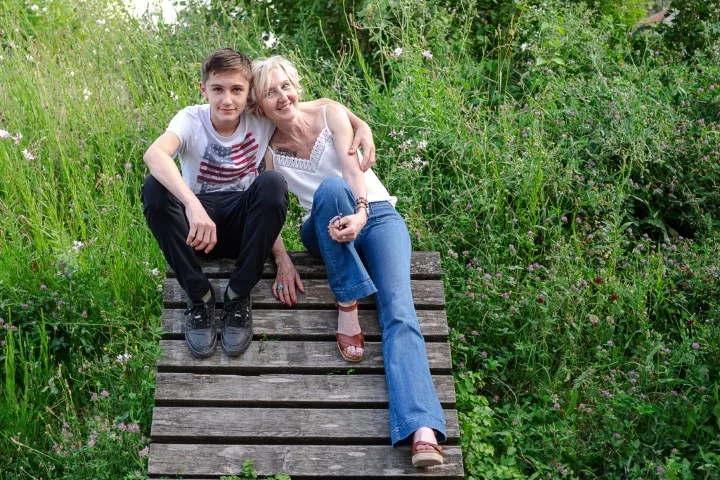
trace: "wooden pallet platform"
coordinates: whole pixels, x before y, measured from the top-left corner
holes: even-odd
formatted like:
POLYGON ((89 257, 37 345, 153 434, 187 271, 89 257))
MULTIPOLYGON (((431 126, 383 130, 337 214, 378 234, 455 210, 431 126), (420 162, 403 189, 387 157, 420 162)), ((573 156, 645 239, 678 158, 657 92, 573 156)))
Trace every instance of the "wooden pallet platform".
MULTIPOLYGON (((440 279, 440 256, 436 253, 414 252, 411 265, 412 288, 434 382, 446 416, 448 442, 444 444, 445 465, 421 470, 410 465, 410 446, 390 447, 388 405, 377 316, 372 297, 361 301, 359 317, 367 341, 364 361, 352 365, 341 359, 334 340, 337 314, 322 262, 303 252, 290 253, 307 289, 297 308, 289 309, 275 301, 270 290, 275 274, 274 267, 269 261, 260 282, 253 291, 253 343, 241 357, 229 358, 220 351, 206 360, 192 357, 184 344, 183 327, 184 294, 170 271, 164 287, 162 355, 158 363, 148 471, 150 478, 210 479, 239 474, 245 461, 252 458, 254 468, 261 477, 285 472, 294 479, 407 479, 411 478, 464 479, 450 357, 443 288, 440 279)), ((221 298, 233 263, 229 261, 203 262, 203 269, 211 279, 217 297, 221 298)))

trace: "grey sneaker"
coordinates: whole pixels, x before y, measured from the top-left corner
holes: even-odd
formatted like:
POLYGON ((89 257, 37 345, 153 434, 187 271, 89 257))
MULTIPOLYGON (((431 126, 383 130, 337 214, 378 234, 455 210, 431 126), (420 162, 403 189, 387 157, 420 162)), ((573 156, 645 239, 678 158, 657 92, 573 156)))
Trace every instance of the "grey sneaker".
POLYGON ((226 290, 224 297, 224 301, 223 310, 221 318, 223 322, 221 341, 223 349, 228 356, 237 356, 244 352, 250 345, 252 338, 252 304, 250 296, 242 297, 236 297, 230 301, 226 290))
POLYGON ((217 339, 216 326, 214 317, 215 299, 213 292, 208 302, 202 302, 194 303, 188 300, 188 307, 185 313, 185 337, 187 345, 190 351, 195 357, 202 358, 207 358, 213 354, 217 345, 217 339))

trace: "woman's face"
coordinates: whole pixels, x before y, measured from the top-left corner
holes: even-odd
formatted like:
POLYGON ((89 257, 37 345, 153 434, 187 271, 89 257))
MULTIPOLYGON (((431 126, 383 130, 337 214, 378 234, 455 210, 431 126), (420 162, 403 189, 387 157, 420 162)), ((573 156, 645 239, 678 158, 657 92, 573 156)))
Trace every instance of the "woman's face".
POLYGON ((258 99, 258 103, 264 115, 273 121, 277 119, 290 118, 294 113, 298 103, 298 94, 295 87, 283 69, 279 68, 274 68, 268 75, 268 80, 265 88, 263 92, 259 92, 258 99))

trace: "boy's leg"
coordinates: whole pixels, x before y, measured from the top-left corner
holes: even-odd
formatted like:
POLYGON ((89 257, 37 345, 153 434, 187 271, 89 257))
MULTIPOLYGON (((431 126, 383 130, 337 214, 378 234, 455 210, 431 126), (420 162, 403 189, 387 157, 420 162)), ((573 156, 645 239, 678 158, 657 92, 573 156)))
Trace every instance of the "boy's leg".
MULTIPOLYGON (((149 227, 157 241, 168 263, 175 273, 179 283, 191 301, 195 303, 200 302, 211 288, 210 283, 199 265, 194 248, 186 244, 189 228, 183 205, 179 200, 173 195, 153 176, 149 175, 146 179, 142 189, 143 212, 149 227)), ((212 204, 206 199, 200 198, 201 202, 211 218, 215 221, 215 217, 212 204)))
POLYGON ((227 289, 224 296, 222 344, 225 351, 230 356, 239 355, 248 347, 252 338, 252 325, 250 293, 261 277, 265 261, 271 253, 272 247, 284 224, 287 212, 288 202, 287 186, 283 176, 276 172, 271 171, 260 174, 246 191, 218 197, 218 214, 220 221, 218 232, 218 245, 221 249, 220 254, 237 257, 236 266, 229 279, 227 289))
MULTIPOLYGON (((214 318, 214 296, 211 285, 199 266, 194 248, 186 244, 189 228, 182 203, 164 187, 157 179, 150 175, 146 179, 142 190, 143 212, 151 231, 155 237, 169 265, 175 272, 178 282, 188 296, 188 308, 185 321, 185 335, 188 347, 195 356, 202 357, 211 356, 215 349, 217 340, 214 318)), ((199 197, 209 216, 215 221, 213 208, 209 197, 203 199, 199 197)))

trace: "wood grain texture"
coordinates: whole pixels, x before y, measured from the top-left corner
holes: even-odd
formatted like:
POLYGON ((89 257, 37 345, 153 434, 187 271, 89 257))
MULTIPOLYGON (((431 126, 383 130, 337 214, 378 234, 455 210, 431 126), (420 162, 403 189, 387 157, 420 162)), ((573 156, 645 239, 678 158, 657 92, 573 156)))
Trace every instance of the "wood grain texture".
MULTIPOLYGON (((192 356, 183 340, 160 340, 162 353, 157 365, 160 372, 214 373, 255 375, 259 374, 286 373, 323 374, 327 373, 352 371, 360 373, 383 373, 383 365, 381 344, 376 342, 366 342, 365 357, 361 363, 351 364, 341 358, 335 342, 289 341, 253 341, 247 351, 235 358, 226 356, 220 347, 212 357, 205 359, 199 359, 192 356)), ((426 350, 431 372, 435 374, 449 374, 451 369, 450 348, 447 343, 426 343, 426 350)))
MULTIPOLYGON (((412 280, 411 285, 416 309, 442 309, 445 304, 443 285, 441 280, 412 280)), ((334 297, 325 279, 309 279, 304 282, 306 293, 300 295, 297 309, 328 308, 334 308, 334 297)), ((273 296, 271 290, 273 279, 261 279, 252 291, 253 309, 277 309, 282 306, 273 296)), ((164 285, 163 298, 165 308, 185 308, 187 304, 185 293, 174 278, 166 278, 164 285)), ((210 282, 215 292, 217 302, 222 302, 222 295, 227 285, 227 279, 211 279, 210 282)), ((374 307, 374 296, 360 300, 361 308, 374 307)))
MULTIPOLYGON (((310 406, 317 408, 357 406, 363 408, 386 408, 388 403, 386 381, 384 375, 268 375, 250 376, 194 374, 186 373, 157 373, 156 380, 155 405, 160 406, 222 406, 226 407, 251 406, 259 407, 282 406, 310 406)), ((444 408, 453 408, 455 404, 453 376, 433 376, 433 381, 441 403, 444 408)))
MULTIPOLYGON (((265 310, 257 309, 253 311, 253 327, 254 335, 258 338, 263 334, 270 338, 282 340, 333 340, 336 331, 338 314, 336 310, 300 310, 283 308, 275 310, 265 310)), ((443 341, 447 339, 448 329, 446 314, 441 310, 417 310, 419 324, 426 341, 443 341)), ((182 339, 184 330, 184 309, 165 309, 162 314, 162 327, 166 332, 163 338, 170 339, 182 339)), ((381 336, 376 310, 360 310, 359 315, 360 325, 367 341, 379 341, 381 336)), ((221 310, 216 309, 216 318, 220 318, 221 310)))
POLYGON ((444 465, 425 469, 415 469, 411 464, 409 447, 371 446, 354 445, 350 446, 315 445, 239 445, 151 444, 148 474, 155 478, 167 475, 187 475, 193 478, 210 477, 218 478, 223 475, 239 474, 245 461, 253 460, 253 467, 260 476, 268 476, 283 472, 292 474, 292 480, 327 479, 393 479, 426 478, 457 480, 464 478, 461 449, 457 446, 444 446, 444 465))
MULTIPOLYGON (((153 441, 157 443, 232 443, 254 444, 273 443, 298 444, 390 444, 388 410, 380 409, 246 408, 192 407, 154 407, 151 431, 153 441)), ((457 442, 459 433, 457 415, 454 410, 445 410, 447 438, 450 443, 457 442)))
MULTIPOLYGON (((413 252, 411 256, 410 274, 412 279, 439 279, 441 275, 441 264, 439 252, 413 252)), ((326 278, 326 269, 322 259, 313 256, 306 252, 288 252, 301 278, 326 278)), ((199 262, 203 271, 208 278, 227 278, 234 268, 235 260, 229 259, 209 260, 201 258, 199 262)), ((276 272, 276 267, 273 261, 266 261, 262 278, 275 278, 276 272)), ((167 277, 176 277, 169 265, 167 271, 167 277)))

